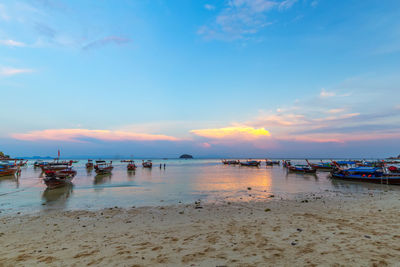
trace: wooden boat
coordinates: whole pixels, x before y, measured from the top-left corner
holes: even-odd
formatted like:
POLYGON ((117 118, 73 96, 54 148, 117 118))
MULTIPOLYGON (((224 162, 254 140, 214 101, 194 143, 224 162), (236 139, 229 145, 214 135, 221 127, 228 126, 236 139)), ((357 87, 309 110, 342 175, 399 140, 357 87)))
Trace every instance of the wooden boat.
POLYGON ((308 165, 291 165, 287 167, 288 171, 292 172, 301 173, 316 173, 316 169, 315 169, 308 165))
POLYGON ((0 177, 3 176, 9 176, 13 175, 18 171, 18 167, 14 164, 6 163, 1 163, 0 166, 0 177))
POLYGON ((307 162, 310 167, 317 170, 328 171, 332 171, 334 169, 335 165, 330 163, 322 162, 317 164, 311 163, 306 159, 307 162))
POLYGON ((249 160, 245 162, 240 162, 240 165, 243 166, 255 167, 259 167, 261 163, 261 161, 249 160))
POLYGON ((264 160, 266 161, 266 166, 280 165, 280 161, 275 161, 268 159, 264 160))
POLYGON ((386 168, 388 172, 388 173, 393 174, 400 174, 400 168, 395 166, 391 166, 386 168))
POLYGON ((350 160, 348 161, 334 161, 340 166, 347 166, 356 165, 354 164, 358 163, 358 161, 354 161, 350 160))
POLYGON ((151 160, 147 160, 147 161, 142 160, 142 166, 145 168, 152 168, 152 161, 151 160))
POLYGON ((222 163, 225 165, 236 165, 240 163, 239 160, 224 160, 226 159, 222 160, 222 163))
POLYGON ((392 174, 384 172, 383 168, 377 167, 356 167, 354 168, 344 169, 338 168, 334 170, 331 174, 331 178, 352 181, 356 181, 372 183, 385 184, 396 185, 400 185, 400 174, 392 174))
POLYGON ((55 161, 44 164, 40 166, 43 172, 55 170, 62 170, 67 168, 72 165, 72 161, 61 161, 55 160, 55 161))
POLYGON ((134 171, 137 167, 134 162, 133 160, 129 160, 131 161, 125 161, 130 163, 127 165, 127 170, 130 171, 134 171))
POLYGON ((40 167, 49 163, 47 162, 43 162, 42 160, 38 160, 33 163, 35 164, 33 164, 35 168, 42 168, 40 167))
POLYGON ((357 161, 356 166, 361 167, 382 167, 384 166, 384 162, 382 161, 361 161, 363 162, 358 162, 357 161))
POLYGON ((94 167, 93 160, 91 160, 89 159, 85 166, 86 166, 87 169, 90 169, 94 167))
POLYGON ((96 165, 94 167, 96 173, 99 174, 107 174, 111 173, 113 168, 111 160, 110 163, 105 162, 107 161, 96 161, 96 165))
POLYGON ((128 163, 132 161, 130 160, 122 160, 119 162, 124 163, 128 163))
POLYGON ((46 185, 50 188, 56 188, 71 183, 72 179, 74 178, 77 172, 71 168, 70 167, 62 170, 49 170, 45 171, 45 176, 44 181, 46 185))

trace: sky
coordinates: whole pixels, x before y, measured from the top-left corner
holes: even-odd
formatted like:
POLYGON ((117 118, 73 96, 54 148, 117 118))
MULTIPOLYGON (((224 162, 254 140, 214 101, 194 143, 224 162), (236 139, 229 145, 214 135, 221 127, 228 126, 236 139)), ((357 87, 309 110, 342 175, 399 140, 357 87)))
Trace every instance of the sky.
POLYGON ((0 84, 1 102, 0 151, 16 156, 55 156, 59 148, 63 157, 129 156, 142 157, 175 157, 186 152, 196 157, 386 157, 400 154, 400 4, 398 0, 353 0, 343 1, 321 0, 84 0, 0 0, 0 84))

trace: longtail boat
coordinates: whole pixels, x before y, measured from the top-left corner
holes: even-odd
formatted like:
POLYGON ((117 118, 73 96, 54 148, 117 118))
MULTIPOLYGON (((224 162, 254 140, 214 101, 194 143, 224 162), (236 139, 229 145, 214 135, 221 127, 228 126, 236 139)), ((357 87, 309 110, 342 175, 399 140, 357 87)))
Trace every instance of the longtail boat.
POLYGON ((130 163, 127 165, 127 170, 130 171, 134 171, 137 167, 134 162, 133 160, 129 160, 131 161, 125 161, 130 163))
POLYGON ((70 184, 72 180, 75 176, 77 172, 70 167, 62 170, 49 170, 45 171, 45 176, 44 181, 46 185, 50 188, 55 188, 63 186, 66 184, 70 184))
POLYGON ((386 173, 382 168, 378 167, 356 167, 354 168, 344 169, 338 168, 331 173, 331 178, 352 181, 356 181, 372 183, 386 184, 395 185, 400 185, 400 174, 386 173))
POLYGON ((287 167, 288 171, 292 172, 301 173, 316 173, 316 169, 315 169, 308 165, 291 165, 287 167))
POLYGON ((239 160, 224 160, 226 159, 222 160, 222 163, 225 165, 236 165, 240 163, 239 160))
POLYGON ((384 162, 382 161, 361 161, 363 162, 358 162, 355 164, 359 167, 382 167, 384 166, 384 162))
POLYGON ((58 170, 62 170, 67 168, 72 165, 72 161, 60 161, 57 159, 52 162, 47 163, 40 166, 43 172, 50 171, 58 170))
POLYGON ((9 176, 13 175, 18 171, 18 167, 14 164, 6 163, 1 163, 0 166, 0 176, 9 176))
POLYGON ((43 162, 42 160, 38 160, 33 163, 33 164, 35 168, 42 168, 40 167, 49 163, 47 162, 43 162))
POLYGON ((106 161, 96 161, 96 165, 94 167, 96 173, 99 174, 107 174, 111 173, 113 168, 112 163, 112 161, 111 160, 108 164, 106 161))
POLYGON ((88 159, 88 161, 85 165, 87 169, 92 169, 94 167, 93 160, 88 159))
POLYGON ((147 160, 147 161, 142 160, 142 166, 145 168, 152 168, 152 161, 151 160, 147 160))
POLYGON ((280 165, 280 161, 275 161, 268 159, 264 160, 266 161, 266 166, 280 165))
POLYGON ((326 171, 332 171, 335 166, 334 164, 323 162, 321 160, 321 163, 315 164, 316 163, 311 163, 306 159, 307 162, 310 167, 317 170, 326 171))
POLYGON ((358 161, 354 161, 351 160, 347 161, 336 161, 337 164, 341 166, 347 166, 356 165, 354 164, 358 163, 358 161))
POLYGON ((388 172, 391 174, 400 174, 400 168, 395 166, 391 166, 387 168, 388 172))
POLYGON ((243 166, 255 167, 259 167, 261 163, 261 161, 249 160, 245 162, 240 162, 240 165, 243 166))

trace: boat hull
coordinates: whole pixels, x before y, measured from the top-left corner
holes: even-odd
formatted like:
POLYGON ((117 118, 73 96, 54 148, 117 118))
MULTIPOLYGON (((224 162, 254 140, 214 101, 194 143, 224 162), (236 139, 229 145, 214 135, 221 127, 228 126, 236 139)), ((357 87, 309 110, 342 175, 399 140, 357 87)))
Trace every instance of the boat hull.
POLYGON ((63 186, 72 184, 72 179, 73 179, 75 175, 72 175, 64 178, 56 177, 48 177, 44 179, 44 181, 47 187, 50 188, 54 188, 63 187, 63 186))
POLYGON ((98 169, 97 169, 94 171, 98 174, 108 174, 112 172, 113 167, 110 168, 98 169))
POLYGON ((289 166, 288 169, 290 172, 299 173, 316 173, 316 169, 298 169, 291 166, 289 166))
POLYGON ((332 173, 331 178, 336 179, 351 181, 365 182, 369 183, 382 184, 396 185, 400 185, 400 176, 386 176, 384 175, 380 177, 365 177, 357 175, 352 175, 348 176, 339 174, 333 174, 332 173))
POLYGON ((0 177, 5 176, 10 176, 14 175, 17 171, 17 169, 9 169, 1 171, 0 172, 0 177))

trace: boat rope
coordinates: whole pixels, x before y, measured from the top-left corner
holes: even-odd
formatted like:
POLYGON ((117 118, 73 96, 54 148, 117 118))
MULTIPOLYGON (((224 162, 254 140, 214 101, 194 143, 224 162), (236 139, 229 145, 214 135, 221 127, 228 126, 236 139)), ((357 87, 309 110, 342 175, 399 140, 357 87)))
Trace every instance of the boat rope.
MULTIPOLYGON (((39 181, 23 188, 10 192, 2 193, 0 193, 0 196, 3 196, 12 194, 28 190, 29 189, 34 188, 34 186, 42 182, 41 181, 40 179, 39 181)), ((28 177, 27 179, 32 179, 32 178, 34 179, 38 177, 28 177)), ((17 178, 15 179, 20 179, 18 178, 17 178)), ((27 178, 23 178, 25 179, 27 178)))

